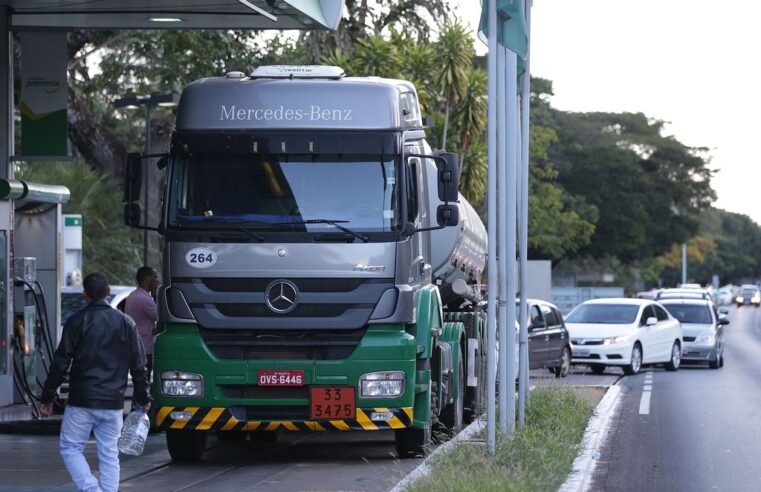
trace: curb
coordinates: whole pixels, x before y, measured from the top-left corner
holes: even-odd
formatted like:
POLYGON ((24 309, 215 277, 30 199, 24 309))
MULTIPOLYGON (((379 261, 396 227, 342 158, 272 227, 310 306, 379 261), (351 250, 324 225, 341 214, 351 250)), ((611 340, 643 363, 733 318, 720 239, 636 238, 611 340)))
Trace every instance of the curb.
POLYGON ((411 471, 398 482, 389 492, 403 492, 414 482, 427 477, 432 472, 431 461, 440 455, 445 454, 456 445, 461 442, 469 439, 480 431, 485 428, 485 422, 477 419, 450 440, 441 445, 423 460, 416 468, 411 471))
POLYGON ((574 461, 572 471, 566 480, 559 488, 557 492, 586 492, 591 485, 591 480, 599 458, 599 449, 604 443, 607 437, 613 415, 617 410, 620 400, 621 387, 617 384, 612 384, 597 406, 586 428, 582 442, 581 451, 574 461))

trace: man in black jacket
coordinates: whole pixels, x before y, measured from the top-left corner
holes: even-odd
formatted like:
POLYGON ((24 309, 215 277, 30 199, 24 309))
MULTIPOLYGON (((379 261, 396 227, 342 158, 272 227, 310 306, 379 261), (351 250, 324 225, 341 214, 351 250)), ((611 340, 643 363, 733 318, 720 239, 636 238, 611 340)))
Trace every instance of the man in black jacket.
POLYGON ((117 491, 120 471, 117 443, 123 422, 124 395, 127 385, 127 374, 131 372, 134 389, 133 401, 147 410, 150 406, 149 384, 144 350, 131 318, 112 308, 106 301, 111 289, 103 273, 93 273, 84 278, 84 294, 89 304, 67 320, 45 384, 41 400, 41 412, 45 417, 52 413, 52 400, 70 366, 69 397, 61 429, 60 452, 71 477, 81 491, 117 491), (83 453, 91 432, 95 434, 99 460, 100 482, 93 476, 83 453))

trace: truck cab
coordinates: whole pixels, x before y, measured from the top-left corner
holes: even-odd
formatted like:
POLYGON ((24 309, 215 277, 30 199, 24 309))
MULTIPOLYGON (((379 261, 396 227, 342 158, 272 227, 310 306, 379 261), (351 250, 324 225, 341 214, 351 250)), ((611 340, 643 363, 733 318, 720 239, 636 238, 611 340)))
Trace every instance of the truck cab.
MULTIPOLYGON (((159 296, 160 316, 154 354, 154 426, 166 430, 169 452, 175 460, 197 459, 203 451, 207 433, 246 433, 257 439, 265 432, 308 430, 368 431, 394 429, 399 456, 422 455, 436 425, 456 430, 479 403, 478 376, 484 365, 481 352, 484 323, 477 307, 486 249, 486 231, 474 210, 457 192, 459 158, 454 154, 432 153, 425 139, 416 90, 408 81, 347 77, 339 67, 259 67, 249 77, 239 72, 193 82, 182 91, 170 152, 158 161, 165 175, 161 225, 156 228, 163 237, 163 287, 159 296)), ((151 227, 140 223, 140 184, 149 156, 131 155, 127 163, 125 186, 125 221, 132 226, 151 227)))

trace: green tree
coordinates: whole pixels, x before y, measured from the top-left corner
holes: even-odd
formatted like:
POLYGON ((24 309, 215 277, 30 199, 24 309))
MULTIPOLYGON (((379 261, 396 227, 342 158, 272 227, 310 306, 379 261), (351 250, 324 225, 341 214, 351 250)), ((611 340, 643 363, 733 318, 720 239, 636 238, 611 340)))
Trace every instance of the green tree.
POLYGON ((474 51, 472 37, 469 30, 459 23, 448 23, 440 26, 439 38, 436 44, 435 49, 438 54, 436 63, 438 68, 435 73, 434 82, 444 98, 444 124, 442 134, 441 149, 447 149, 447 139, 451 106, 457 104, 467 93, 471 81, 469 75, 471 71, 474 51))

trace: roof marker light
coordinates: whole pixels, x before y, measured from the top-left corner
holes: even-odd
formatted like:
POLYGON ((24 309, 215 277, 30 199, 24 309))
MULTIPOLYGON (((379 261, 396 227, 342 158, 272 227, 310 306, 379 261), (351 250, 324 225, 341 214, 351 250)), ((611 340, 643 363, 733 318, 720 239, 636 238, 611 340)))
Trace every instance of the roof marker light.
POLYGON ((150 22, 161 23, 172 23, 183 22, 183 19, 175 17, 152 17, 148 19, 150 22))

